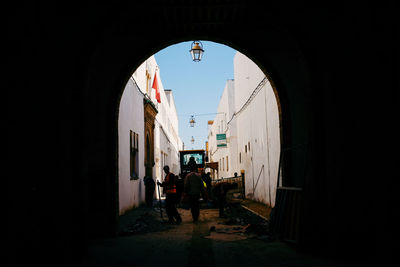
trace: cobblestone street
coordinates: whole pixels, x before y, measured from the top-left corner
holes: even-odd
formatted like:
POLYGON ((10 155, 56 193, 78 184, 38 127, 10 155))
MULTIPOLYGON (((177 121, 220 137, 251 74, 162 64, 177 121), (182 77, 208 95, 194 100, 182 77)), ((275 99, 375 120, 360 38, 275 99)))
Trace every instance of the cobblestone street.
POLYGON ((158 207, 151 208, 140 207, 121 217, 119 237, 92 241, 89 247, 89 257, 81 266, 230 266, 356 266, 332 261, 301 254, 287 245, 271 238, 268 234, 266 221, 253 213, 237 204, 231 209, 227 211, 227 218, 218 218, 218 209, 206 208, 201 209, 199 222, 193 223, 191 217, 190 210, 179 208, 183 221, 181 225, 170 225, 162 222, 167 219, 164 209, 162 221, 158 207))

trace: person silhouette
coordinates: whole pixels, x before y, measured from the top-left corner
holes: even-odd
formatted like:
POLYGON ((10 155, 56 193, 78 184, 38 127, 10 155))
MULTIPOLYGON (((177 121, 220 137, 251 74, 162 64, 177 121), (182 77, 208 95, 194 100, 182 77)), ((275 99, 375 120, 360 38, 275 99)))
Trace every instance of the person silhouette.
POLYGON ((201 195, 204 198, 206 198, 205 190, 203 181, 200 174, 198 172, 197 165, 193 157, 191 157, 188 164, 189 165, 190 173, 187 174, 185 178, 184 188, 184 192, 188 197, 193 221, 197 223, 200 213, 200 205, 199 200, 201 195))
POLYGON ((166 195, 166 210, 168 218, 168 222, 172 224, 176 222, 179 225, 182 221, 181 217, 177 210, 176 206, 177 200, 177 190, 176 181, 177 177, 169 170, 169 166, 165 165, 163 169, 166 174, 165 178, 163 183, 157 182, 158 185, 164 188, 166 195))

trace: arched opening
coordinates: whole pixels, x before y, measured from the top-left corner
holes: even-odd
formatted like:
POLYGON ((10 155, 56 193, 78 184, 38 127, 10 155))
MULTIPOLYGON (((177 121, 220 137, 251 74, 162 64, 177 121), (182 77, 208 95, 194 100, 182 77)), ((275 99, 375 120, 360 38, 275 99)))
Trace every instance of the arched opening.
MULTIPOLYGON (((286 113, 279 112, 279 120, 281 124, 281 128, 288 129, 287 132, 285 130, 280 137, 282 145, 290 144, 294 141, 290 139, 293 138, 290 126, 293 114, 290 107, 285 105, 288 105, 287 92, 283 89, 279 94, 279 98, 277 97, 279 105, 280 110, 285 110, 286 113)), ((292 177, 291 172, 295 168, 300 168, 304 170, 304 157, 302 153, 297 153, 296 156, 302 159, 301 164, 299 160, 293 160, 294 155, 293 153, 289 153, 285 155, 285 159, 281 161, 290 166, 285 168, 284 178, 285 176, 286 181, 283 181, 282 185, 294 185, 298 186, 304 183, 304 177, 292 177)), ((246 55, 260 67, 264 74, 268 73, 268 80, 271 80, 274 72, 275 68, 272 68, 272 72, 268 72, 267 71, 269 63, 268 60, 264 61, 264 64, 260 63, 264 60, 257 60, 251 53, 246 55)), ((118 82, 120 90, 114 91, 115 98, 114 99, 118 101, 115 103, 117 108, 119 105, 118 100, 120 100, 123 90, 123 89, 128 82, 118 82)), ((279 77, 276 72, 276 78, 273 83, 271 83, 275 96, 277 95, 277 88, 281 85, 284 89, 286 85, 279 77)), ((304 106, 300 105, 295 109, 296 116, 300 116, 301 120, 304 119, 305 109, 304 111, 304 106), (299 107, 301 111, 299 113, 299 107)), ((121 80, 123 81, 127 81, 135 68, 136 67, 129 67, 125 69, 123 77, 129 77, 127 78, 121 80)), ((240 45, 233 45, 228 41, 222 41, 224 43, 240 50, 246 52, 246 49, 242 49, 240 45)), ((138 67, 143 61, 138 61, 143 57, 139 57, 139 58, 131 62, 141 62, 135 64, 129 65, 138 67)), ((222 40, 218 38, 207 38, 207 40, 218 42, 222 40)), ((297 138, 304 138, 304 133, 297 135, 293 135, 297 138)), ((157 52, 158 50, 152 48, 152 52, 144 53, 142 54, 149 54, 157 52)), ((304 82, 304 78, 307 77, 300 76, 300 80, 304 82)), ((164 47, 166 47, 172 43, 168 43, 164 43, 164 47)), ((301 83, 296 83, 296 87, 300 86, 303 83, 299 82, 301 83)), ((305 130, 308 128, 303 126, 299 129, 305 130)), ((118 149, 115 152, 116 156, 118 153, 118 149)), ((118 125, 115 121, 113 125, 118 125)), ((114 210, 114 215, 118 212, 114 210)), ((128 55, 127 59, 128 61, 130 57, 128 55)), ((175 40, 172 44, 176 44, 175 40)), ((262 55, 263 58, 266 55, 259 54, 262 55)), ((255 181, 254 188, 256 184, 255 181)), ((271 202, 272 195, 270 200, 271 202)))
MULTIPOLYGON (((190 40, 195 36, 199 39, 224 44, 244 54, 259 67, 264 75, 268 75, 268 80, 273 81, 271 85, 279 95, 280 121, 282 132, 280 140, 283 149, 295 147, 300 144, 307 144, 310 133, 312 119, 311 106, 307 105, 308 76, 306 63, 302 59, 302 54, 292 36, 282 27, 265 29, 265 37, 269 40, 260 47, 257 42, 253 33, 240 30, 241 38, 233 38, 231 30, 227 28, 211 31, 206 27, 194 35, 194 29, 179 30, 175 32, 175 28, 162 31, 161 35, 143 39, 139 42, 135 42, 134 36, 128 36, 121 33, 129 31, 129 25, 135 25, 129 16, 123 18, 118 24, 124 26, 116 32, 110 27, 110 35, 98 49, 92 60, 90 76, 87 87, 93 107, 89 112, 96 116, 102 115, 108 120, 92 121, 88 125, 98 128, 97 123, 104 125, 99 128, 107 128, 107 134, 103 135, 103 140, 108 139, 104 144, 95 143, 92 147, 94 151, 98 151, 100 156, 91 162, 91 169, 102 169, 101 178, 97 177, 94 187, 100 189, 94 190, 90 196, 92 208, 88 215, 89 223, 101 221, 101 224, 97 224, 89 229, 95 235, 115 235, 119 215, 118 194, 118 159, 118 123, 119 106, 124 89, 133 73, 145 60, 158 51, 171 45, 190 40), (98 194, 102 189, 107 191, 107 197, 98 194), (116 40, 120 40, 118 49, 114 49, 116 40), (96 198, 102 198, 102 202, 97 202, 96 198), (133 42, 136 49, 132 50, 133 42)), ((307 174, 304 162, 310 163, 310 154, 306 155, 305 150, 287 149, 281 160, 284 172, 281 186, 302 187, 313 177, 307 174)), ((301 230, 309 239, 307 228, 312 232, 312 224, 306 224, 306 230, 301 230)), ((301 211, 302 217, 307 216, 307 212, 301 211)), ((244 154, 238 153, 238 157, 244 158, 244 154)), ((93 178, 89 173, 89 184, 93 178)), ((177 28, 184 26, 177 23, 177 28)), ((299 222, 299 228, 303 226, 299 222)), ((255 179, 254 188, 257 184, 255 179)))
POLYGON ((127 132, 135 132, 145 143, 144 159, 138 159, 146 165, 144 175, 139 169, 137 179, 132 181, 124 170, 130 159, 123 153, 119 152, 119 212, 123 214, 126 210, 140 205, 144 200, 136 197, 139 193, 137 188, 145 177, 151 177, 154 181, 163 181, 163 165, 171 165, 171 172, 184 177, 178 154, 185 149, 185 144, 189 143, 189 137, 198 139, 195 149, 203 150, 207 160, 203 164, 204 172, 212 171, 206 166, 213 166, 219 163, 219 167, 213 168, 216 172, 212 175, 213 183, 222 182, 234 182, 240 184, 238 189, 243 199, 250 199, 266 205, 268 210, 268 218, 271 208, 275 206, 275 198, 278 179, 282 185, 280 168, 281 114, 278 93, 273 83, 263 71, 245 55, 222 44, 206 41, 209 63, 202 63, 207 65, 193 69, 194 73, 185 71, 193 63, 188 59, 180 61, 182 57, 186 59, 186 42, 167 47, 144 61, 133 73, 124 88, 119 109, 119 151, 126 151, 127 132), (164 89, 164 81, 169 79, 165 75, 178 76, 181 84, 186 84, 179 90, 164 89), (228 69, 229 77, 225 82, 225 76, 219 78, 220 89, 211 83, 201 83, 212 79, 217 80, 216 71, 223 66, 228 69), (196 114, 197 126, 186 127, 186 117, 181 114, 193 114, 194 109, 201 114, 196 114), (152 106, 156 114, 150 127, 145 126, 149 120, 145 110, 147 105, 152 106), (165 57, 167 53, 174 53, 169 63, 162 60, 161 68, 156 58, 160 54, 165 57), (216 144, 216 135, 225 135, 225 145, 216 144), (216 56, 226 50, 231 52, 229 60, 216 56), (154 132, 153 138, 148 137, 150 132, 154 132), (125 188, 131 188, 131 193, 127 192, 125 188), (184 64, 184 67, 177 67, 177 64, 184 64), (213 106, 208 103, 212 101, 216 102, 213 106), (141 107, 143 101, 145 108, 141 107), (187 103, 189 107, 182 106, 187 103), (145 119, 143 128, 143 116, 145 119))
POLYGON ((151 166, 152 162, 151 155, 150 150, 151 152, 151 147, 152 147, 150 142, 149 135, 146 135, 146 152, 145 150, 146 159, 145 163, 146 169, 145 175, 148 176, 152 176, 152 170, 151 166))
MULTIPOLYGON (((118 213, 118 139, 116 135, 118 107, 122 91, 132 72, 147 58, 161 49, 184 40, 200 39, 224 43, 244 53, 269 74, 279 90, 282 109, 282 146, 284 153, 284 185, 304 188, 302 217, 300 224, 303 248, 310 246, 318 251, 333 252, 348 251, 351 255, 357 245, 368 255, 380 255, 377 259, 389 259, 393 251, 389 245, 395 228, 395 194, 393 184, 394 158, 382 156, 392 153, 396 132, 373 126, 374 122, 390 127, 395 119, 395 80, 393 75, 396 65, 393 55, 397 50, 395 39, 394 8, 377 9, 371 6, 358 13, 358 9, 289 7, 278 9, 267 3, 254 3, 250 1, 149 1, 140 2, 81 5, 23 5, 13 17, 11 36, 20 52, 15 54, 15 62, 26 62, 26 68, 15 68, 21 81, 30 86, 21 86, 21 90, 12 90, 19 108, 12 107, 14 137, 12 158, 20 159, 20 153, 27 148, 26 129, 39 129, 29 132, 29 150, 42 151, 43 157, 33 157, 23 165, 31 172, 38 173, 38 179, 29 177, 27 182, 14 178, 14 174, 26 178, 25 172, 19 172, 21 163, 15 162, 13 177, 16 194, 12 194, 14 231, 17 235, 13 242, 15 258, 20 258, 20 251, 65 259, 70 253, 85 253, 86 237, 114 236, 118 213), (30 224, 24 224, 27 214, 20 212, 22 207, 28 211, 30 224), (371 211, 379 211, 380 216, 371 216, 371 211)), ((126 150, 127 154, 144 153, 145 144, 140 144, 126 150)))

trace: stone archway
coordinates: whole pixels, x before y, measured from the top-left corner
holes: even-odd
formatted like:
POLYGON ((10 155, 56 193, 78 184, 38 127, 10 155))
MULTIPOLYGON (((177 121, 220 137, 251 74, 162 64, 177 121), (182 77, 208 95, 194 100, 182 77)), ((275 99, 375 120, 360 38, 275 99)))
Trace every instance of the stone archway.
POLYGON ((398 136, 390 127, 396 125, 397 92, 395 71, 398 46, 396 40, 395 9, 388 4, 382 9, 366 4, 365 9, 337 6, 328 9, 285 6, 279 9, 266 2, 246 0, 202 1, 149 0, 136 3, 85 4, 36 5, 30 2, 20 6, 10 17, 10 36, 19 52, 12 54, 17 79, 12 83, 19 86, 18 90, 10 90, 15 105, 11 105, 11 150, 13 187, 11 215, 14 237, 14 254, 19 256, 20 250, 31 254, 26 258, 31 259, 38 255, 63 258, 67 255, 84 253, 88 236, 114 235, 118 218, 118 164, 117 113, 121 93, 130 75, 148 57, 171 44, 193 39, 208 40, 228 45, 245 54, 270 76, 278 91, 282 108, 283 146, 291 149, 285 160, 288 184, 304 187, 304 207, 301 228, 304 244, 319 250, 354 253, 355 245, 366 255, 373 255, 379 243, 385 247, 378 252, 384 256, 394 252, 389 246, 397 221, 393 214, 398 214, 393 203, 397 203, 394 183, 396 158, 390 156, 398 136), (32 151, 40 151, 42 155, 21 164, 21 152, 28 148, 32 151), (25 224, 27 213, 20 213, 22 207, 29 212, 30 224, 25 224), (34 176, 19 171, 22 164, 34 176), (378 210, 381 216, 369 216, 378 210))
MULTIPOLYGON (((301 144, 307 144, 312 124, 311 107, 307 105, 306 95, 309 89, 307 64, 302 58, 302 54, 294 38, 284 27, 276 25, 268 29, 264 29, 267 42, 259 43, 255 32, 243 27, 233 29, 223 22, 210 25, 206 23, 190 27, 175 21, 161 25, 165 28, 156 35, 148 36, 139 27, 137 35, 129 35, 131 28, 135 27, 137 18, 122 16, 107 33, 107 37, 102 45, 98 47, 97 52, 92 58, 91 73, 87 88, 89 96, 93 94, 92 99, 94 107, 89 111, 95 113, 98 108, 104 110, 104 106, 108 107, 111 114, 116 113, 122 91, 131 74, 147 57, 172 44, 187 40, 194 36, 199 39, 217 42, 228 45, 243 53, 256 63, 273 82, 278 93, 282 112, 281 120, 283 129, 282 144, 288 148, 301 144), (142 34, 148 37, 136 43, 136 38, 142 34), (109 97, 105 98, 99 92, 103 92, 109 97), (115 44, 119 45, 117 50, 115 44)), ((285 155, 285 169, 286 185, 295 186, 302 186, 305 182, 304 174, 305 170, 304 164, 305 158, 310 156, 303 150, 290 150, 285 155)), ((113 151, 117 158, 118 150, 113 138, 109 143, 94 147, 93 149, 104 149, 105 145, 110 147, 106 151, 113 151)), ((100 164, 102 168, 108 168, 103 179, 110 179, 106 174, 115 173, 114 166, 100 160, 95 165, 100 164)), ((107 128, 117 124, 111 116, 109 121, 98 122, 107 124, 107 128)), ((209 8, 205 8, 203 12, 209 12, 209 8)), ((98 180, 96 186, 102 186, 98 180)), ((114 213, 111 209, 106 213, 114 213)), ((100 155, 105 153, 100 151, 100 155)))

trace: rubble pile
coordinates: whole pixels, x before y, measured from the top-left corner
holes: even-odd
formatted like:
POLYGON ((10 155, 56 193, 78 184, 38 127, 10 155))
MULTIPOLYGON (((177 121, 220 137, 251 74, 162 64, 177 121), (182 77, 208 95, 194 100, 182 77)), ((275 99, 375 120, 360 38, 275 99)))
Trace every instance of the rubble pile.
MULTIPOLYGON (((244 208, 238 203, 232 203, 224 210, 225 218, 221 220, 210 227, 210 233, 225 234, 233 234, 242 236, 244 238, 257 238, 265 240, 270 240, 271 236, 269 232, 269 228, 268 221, 244 208)), ((173 225, 164 223, 166 219, 166 213, 164 208, 163 211, 163 219, 161 219, 159 207, 149 208, 145 206, 141 206, 130 211, 119 217, 119 229, 118 234, 122 236, 153 232, 165 231, 174 227, 173 225)), ((203 205, 202 210, 207 210, 212 208, 206 205, 203 205)))
MULTIPOLYGON (((154 232, 163 231, 172 227, 166 224, 161 223, 160 216, 159 208, 150 208, 143 206, 141 206, 131 211, 129 211, 123 215, 119 219, 119 228, 118 235, 122 236, 126 235, 130 235, 142 233, 154 232)), ((165 213, 165 209, 163 212, 165 213)))
POLYGON ((227 215, 227 220, 226 218, 225 224, 230 225, 240 225, 246 227, 246 233, 253 234, 259 236, 265 236, 269 235, 269 226, 267 221, 260 217, 243 208, 240 204, 235 204, 229 206, 226 210, 225 214, 227 215))

